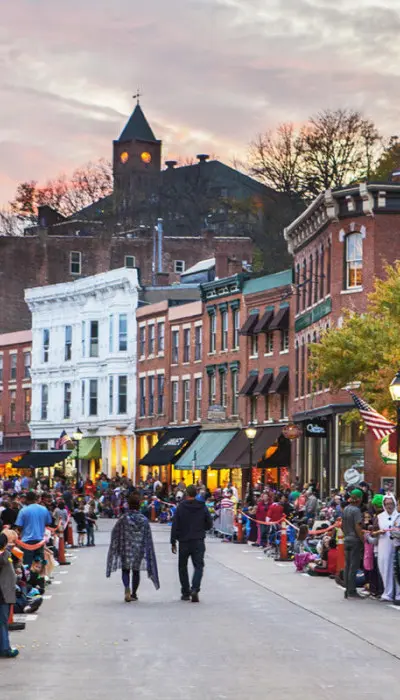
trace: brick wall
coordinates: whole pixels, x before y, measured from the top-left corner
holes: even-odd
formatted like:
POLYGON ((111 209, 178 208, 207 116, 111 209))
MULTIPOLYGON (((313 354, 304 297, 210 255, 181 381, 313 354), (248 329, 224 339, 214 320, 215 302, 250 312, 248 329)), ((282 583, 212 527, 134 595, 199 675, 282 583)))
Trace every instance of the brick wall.
POLYGON ((0 337, 0 430, 3 434, 3 449, 13 450, 13 444, 17 439, 30 438, 28 423, 30 419, 31 393, 30 364, 31 343, 30 332, 6 334, 0 337))

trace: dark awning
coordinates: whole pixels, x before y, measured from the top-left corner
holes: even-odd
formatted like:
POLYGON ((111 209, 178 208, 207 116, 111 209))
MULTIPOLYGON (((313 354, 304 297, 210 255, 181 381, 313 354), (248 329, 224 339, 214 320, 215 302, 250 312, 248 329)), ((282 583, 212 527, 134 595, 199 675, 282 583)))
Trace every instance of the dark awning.
POLYGON ((285 307, 281 307, 275 317, 272 321, 269 326, 269 331, 276 330, 288 330, 289 326, 289 306, 285 307))
POLYGON ((260 319, 256 325, 254 329, 254 333, 256 334, 268 332, 270 324, 273 318, 274 313, 273 310, 267 310, 260 319))
POLYGON ((253 335, 254 333, 255 326, 257 325, 259 316, 257 313, 253 313, 255 314, 250 314, 244 324, 240 330, 240 334, 243 335, 253 335))
POLYGON ((269 393, 275 393, 284 394, 288 393, 289 385, 289 372, 286 368, 285 370, 281 370, 277 376, 269 389, 269 393))
MULTIPOLYGON (((245 467, 249 466, 250 454, 250 443, 243 428, 230 442, 224 450, 215 459, 213 463, 213 468, 224 468, 245 467)), ((257 433, 254 441, 252 454, 253 458, 253 466, 255 466, 260 459, 264 457, 266 450, 276 441, 282 430, 282 426, 274 425, 257 429, 257 433)))
POLYGON ((253 391, 253 395, 265 395, 268 393, 273 380, 273 371, 264 374, 259 382, 253 391))
POLYGON ((42 451, 31 451, 24 455, 21 460, 13 462, 13 467, 18 468, 30 468, 34 469, 39 468, 51 467, 58 463, 63 462, 72 452, 68 450, 52 450, 48 451, 44 450, 42 451))
POLYGON ((239 392, 239 395, 244 395, 248 396, 252 395, 256 386, 258 382, 258 375, 256 374, 250 374, 239 392))
POLYGON ((185 427, 168 429, 160 439, 140 461, 140 464, 151 466, 160 466, 170 464, 174 464, 198 435, 200 428, 198 427, 185 427))
POLYGON ((269 449, 271 453, 269 456, 265 456, 257 465, 259 468, 263 468, 290 467, 291 461, 291 445, 290 440, 283 435, 280 435, 276 442, 276 450, 269 449))
POLYGON ((0 466, 2 466, 24 455, 26 451, 15 451, 1 452, 0 450, 0 466))

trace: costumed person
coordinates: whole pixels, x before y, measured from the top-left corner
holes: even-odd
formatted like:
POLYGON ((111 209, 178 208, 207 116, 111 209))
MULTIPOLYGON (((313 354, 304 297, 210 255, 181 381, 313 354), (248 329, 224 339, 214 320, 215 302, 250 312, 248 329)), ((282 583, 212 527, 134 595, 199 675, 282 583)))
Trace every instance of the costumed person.
POLYGON ((129 511, 119 518, 112 531, 107 560, 106 576, 110 577, 112 572, 122 569, 122 579, 125 590, 125 602, 138 601, 137 592, 140 581, 140 570, 146 570, 157 591, 160 586, 159 582, 157 564, 150 525, 147 518, 139 512, 140 504, 140 496, 136 493, 132 493, 128 500, 129 511), (130 577, 132 571, 132 590, 130 586, 130 577))
POLYGON ((379 531, 373 534, 379 535, 378 548, 378 567, 382 578, 384 590, 380 600, 392 602, 394 598, 400 601, 400 586, 394 575, 394 563, 395 543, 397 540, 397 533, 391 531, 394 528, 400 528, 400 515, 396 507, 396 501, 393 495, 389 494, 384 496, 383 503, 383 512, 378 515, 378 523, 379 531))
POLYGON ((0 658, 14 658, 19 654, 18 650, 11 648, 9 640, 8 627, 8 622, 10 610, 10 606, 16 603, 16 577, 9 548, 9 542, 6 534, 2 533, 0 535, 0 658))

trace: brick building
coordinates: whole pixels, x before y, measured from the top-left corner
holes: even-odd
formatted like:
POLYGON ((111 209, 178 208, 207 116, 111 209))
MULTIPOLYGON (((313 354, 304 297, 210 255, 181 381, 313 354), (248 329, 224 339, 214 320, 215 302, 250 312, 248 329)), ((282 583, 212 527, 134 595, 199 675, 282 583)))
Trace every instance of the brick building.
POLYGON ((31 443, 29 428, 29 424, 31 417, 31 331, 22 331, 0 335, 0 468, 3 472, 6 465, 10 466, 11 459, 30 449, 31 443))
POLYGON ((380 487, 380 476, 394 476, 394 467, 383 464, 378 451, 379 444, 369 433, 365 437, 359 430, 358 423, 346 424, 342 419, 343 414, 355 407, 346 391, 333 394, 320 385, 314 385, 308 375, 309 343, 318 341, 321 333, 327 329, 340 325, 344 308, 361 314, 366 308, 368 294, 373 290, 374 276, 383 277, 385 263, 400 259, 400 186, 395 184, 362 184, 347 188, 323 193, 284 231, 289 250, 294 256, 295 281, 291 303, 290 325, 294 330, 294 351, 288 356, 293 380, 290 386, 290 414, 303 429, 303 437, 296 442, 295 469, 306 481, 313 479, 321 483, 324 494, 343 483, 346 470, 352 466, 357 466, 376 489, 380 487))

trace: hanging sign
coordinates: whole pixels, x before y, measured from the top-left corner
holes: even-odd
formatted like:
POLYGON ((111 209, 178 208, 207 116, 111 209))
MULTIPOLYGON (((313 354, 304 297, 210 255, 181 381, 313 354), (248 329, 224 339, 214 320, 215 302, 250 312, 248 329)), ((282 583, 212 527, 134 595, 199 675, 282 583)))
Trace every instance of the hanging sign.
POLYGON ((319 418, 315 418, 309 420, 305 422, 305 436, 313 438, 327 438, 327 424, 325 420, 317 419, 319 418))

